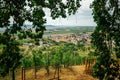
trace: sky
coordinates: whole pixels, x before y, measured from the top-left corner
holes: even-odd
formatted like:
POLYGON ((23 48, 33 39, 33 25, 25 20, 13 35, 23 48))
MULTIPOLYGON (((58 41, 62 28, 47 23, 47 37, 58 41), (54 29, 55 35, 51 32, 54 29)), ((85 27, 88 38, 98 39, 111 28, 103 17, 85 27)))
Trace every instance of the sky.
MULTIPOLYGON (((74 26, 72 25, 77 26, 96 26, 96 24, 93 19, 92 12, 93 11, 89 8, 90 4, 94 1, 92 0, 82 0, 81 3, 81 7, 80 7, 75 15, 68 16, 67 18, 58 18, 54 20, 50 17, 50 10, 49 9, 45 9, 46 16, 44 17, 48 20, 47 21, 46 25, 65 25, 74 26)), ((25 24, 33 24, 31 23, 27 21, 26 20, 25 24)), ((67 0, 62 0, 65 1, 67 0)))
POLYGON ((47 19, 47 23, 45 24, 50 25, 70 25, 85 26, 96 26, 96 24, 93 19, 92 12, 92 11, 89 7, 93 0, 82 0, 81 5, 81 6, 78 11, 75 15, 68 16, 68 17, 64 19, 65 18, 60 18, 53 20, 52 19, 50 16, 50 14, 49 10, 45 10, 47 14, 46 14, 45 18, 47 19))

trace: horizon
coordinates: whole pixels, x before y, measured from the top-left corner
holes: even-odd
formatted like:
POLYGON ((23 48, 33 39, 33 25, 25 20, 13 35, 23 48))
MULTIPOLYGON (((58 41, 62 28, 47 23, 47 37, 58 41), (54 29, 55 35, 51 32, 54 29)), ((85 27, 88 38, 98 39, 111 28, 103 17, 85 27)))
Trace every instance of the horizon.
MULTIPOLYGON (((43 26, 47 25, 58 26, 97 26, 95 25, 73 25, 63 24, 59 25, 61 24, 44 24, 43 26)), ((30 25, 32 26, 34 24, 24 24, 21 26, 30 25)), ((12 25, 11 23, 9 26, 12 25)), ((2 28, 1 26, 0 28, 2 28)))

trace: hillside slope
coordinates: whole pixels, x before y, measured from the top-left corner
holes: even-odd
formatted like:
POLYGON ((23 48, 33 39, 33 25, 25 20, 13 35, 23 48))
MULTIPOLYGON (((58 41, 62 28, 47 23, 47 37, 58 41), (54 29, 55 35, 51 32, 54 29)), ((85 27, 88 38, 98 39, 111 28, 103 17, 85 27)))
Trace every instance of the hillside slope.
MULTIPOLYGON (((99 80, 97 79, 96 79, 91 76, 84 73, 85 66, 83 65, 79 66, 74 66, 67 68, 62 68, 60 74, 60 80, 99 80)), ((55 70, 54 69, 50 69, 50 75, 47 75, 45 69, 40 69, 39 71, 38 69, 37 75, 37 79, 35 80, 57 80, 57 73, 55 78, 54 79, 54 74, 55 70)), ((28 70, 27 69, 26 76, 26 80, 34 80, 34 70, 32 69, 28 70)), ((16 80, 19 80, 21 77, 21 75, 18 75, 16 80)))

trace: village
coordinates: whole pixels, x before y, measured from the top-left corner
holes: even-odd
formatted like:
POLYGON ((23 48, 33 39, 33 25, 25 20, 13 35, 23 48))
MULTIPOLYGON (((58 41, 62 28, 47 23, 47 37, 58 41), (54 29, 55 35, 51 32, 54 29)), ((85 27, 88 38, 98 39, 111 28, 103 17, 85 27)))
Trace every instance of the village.
POLYGON ((79 42, 77 41, 81 41, 85 43, 86 44, 90 44, 91 43, 91 39, 90 34, 86 33, 79 33, 73 34, 75 33, 71 33, 67 34, 59 34, 49 35, 45 35, 44 38, 53 40, 57 42, 63 41, 76 44, 79 42))

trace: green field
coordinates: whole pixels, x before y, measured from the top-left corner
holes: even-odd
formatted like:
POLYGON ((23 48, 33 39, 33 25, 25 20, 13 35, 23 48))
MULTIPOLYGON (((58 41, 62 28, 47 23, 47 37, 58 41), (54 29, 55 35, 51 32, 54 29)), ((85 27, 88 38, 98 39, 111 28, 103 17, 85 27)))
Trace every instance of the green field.
POLYGON ((85 26, 85 28, 83 27, 81 28, 67 28, 61 29, 47 30, 45 31, 45 35, 48 34, 52 34, 50 35, 55 34, 61 34, 74 33, 92 33, 93 32, 95 28, 91 27, 86 28, 85 26))

